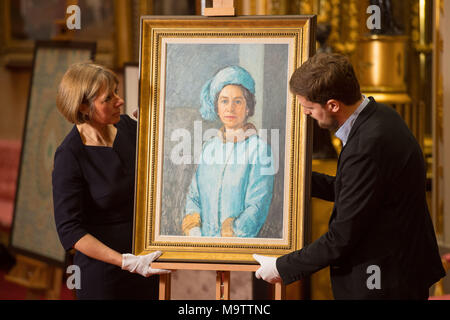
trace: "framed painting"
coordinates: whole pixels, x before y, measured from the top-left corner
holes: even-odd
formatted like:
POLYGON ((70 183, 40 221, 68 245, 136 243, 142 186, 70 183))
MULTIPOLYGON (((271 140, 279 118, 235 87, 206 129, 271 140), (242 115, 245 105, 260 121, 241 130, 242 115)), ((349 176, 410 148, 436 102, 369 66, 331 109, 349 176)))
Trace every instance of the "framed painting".
POLYGON ((56 149, 73 126, 58 111, 56 105, 56 97, 59 84, 69 65, 80 62, 93 61, 96 47, 95 43, 55 41, 37 41, 35 49, 32 74, 28 98, 28 104, 22 141, 22 146, 13 220, 10 238, 10 246, 16 252, 53 264, 64 265, 66 255, 57 235, 53 211, 52 184, 51 178, 52 174, 54 154, 56 149))
POLYGON ((156 250, 164 252, 158 261, 252 264, 252 253, 278 256, 301 248, 305 241, 310 182, 311 124, 307 117, 301 113, 296 97, 289 90, 289 79, 294 70, 314 53, 315 37, 315 16, 250 16, 223 18, 152 16, 141 19, 140 90, 140 108, 138 124, 137 169, 134 233, 134 254, 143 254, 156 250))

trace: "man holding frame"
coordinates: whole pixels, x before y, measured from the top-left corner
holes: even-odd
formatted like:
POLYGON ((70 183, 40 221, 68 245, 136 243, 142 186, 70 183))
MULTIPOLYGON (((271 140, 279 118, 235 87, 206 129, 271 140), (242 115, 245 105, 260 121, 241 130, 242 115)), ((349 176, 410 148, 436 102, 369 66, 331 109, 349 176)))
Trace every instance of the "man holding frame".
POLYGON ((335 135, 342 141, 343 148, 339 157, 336 178, 315 172, 312 176, 312 196, 335 202, 329 225, 329 230, 317 240, 299 250, 277 258, 253 255, 261 265, 255 276, 271 283, 282 281, 287 284, 301 279, 325 267, 330 266, 332 287, 335 299, 427 299, 429 287, 445 275, 441 262, 432 222, 427 208, 425 184, 426 174, 424 159, 419 145, 403 120, 392 108, 378 103, 371 97, 362 96, 353 68, 347 58, 340 54, 316 54, 294 72, 290 80, 290 88, 301 104, 303 113, 317 120, 320 127, 335 131, 335 135))

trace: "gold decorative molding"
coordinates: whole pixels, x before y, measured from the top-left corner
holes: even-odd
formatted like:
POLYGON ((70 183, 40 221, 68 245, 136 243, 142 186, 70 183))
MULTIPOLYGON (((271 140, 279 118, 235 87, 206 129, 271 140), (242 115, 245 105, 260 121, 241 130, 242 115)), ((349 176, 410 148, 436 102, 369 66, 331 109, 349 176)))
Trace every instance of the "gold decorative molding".
POLYGON ((341 34, 348 34, 347 38, 342 42, 338 42, 334 44, 336 50, 344 54, 351 54, 355 51, 358 41, 360 35, 359 32, 358 7, 358 0, 349 0, 345 2, 341 8, 340 17, 345 15, 349 18, 343 20, 347 22, 347 25, 343 26, 343 30, 341 30, 341 34))
POLYGON ((412 41, 414 45, 420 42, 420 7, 419 0, 412 0, 411 11, 411 41, 412 41))
POLYGON ((115 35, 116 39, 115 43, 116 47, 115 63, 115 67, 122 68, 126 62, 132 61, 133 44, 131 40, 132 32, 132 8, 126 2, 119 0, 115 0, 114 3, 115 8, 114 12, 115 16, 116 24, 117 25, 115 35))
MULTIPOLYGON (((15 37, 12 28, 13 24, 12 9, 12 5, 16 3, 11 0, 3 0, 0 13, 3 16, 1 20, 2 24, 0 29, 3 34, 3 38, 2 59, 4 64, 9 67, 31 67, 33 59, 35 40, 29 38, 15 37)), ((88 33, 79 35, 84 29, 84 24, 82 24, 81 30, 74 30, 69 32, 65 35, 61 32, 61 28, 66 28, 65 24, 66 12, 62 10, 60 19, 52 21, 60 32, 53 36, 47 35, 40 40, 69 40, 95 42, 97 43, 96 58, 96 62, 103 64, 109 67, 115 67, 115 60, 117 53, 116 48, 124 48, 121 44, 116 42, 122 39, 112 34, 104 37, 97 37, 88 33)), ((112 28, 116 31, 129 27, 122 25, 120 21, 102 29, 102 32, 108 31, 112 28)), ((113 13, 116 17, 120 15, 120 10, 118 13, 116 4, 124 1, 112 0, 113 8, 113 13)), ((36 16, 42 22, 48 23, 50 20, 41 14, 36 16)), ((64 3, 67 5, 79 3, 75 0, 68 0, 64 3)), ((36 3, 32 5, 39 9, 40 4, 36 3)))
POLYGON ((437 139, 436 143, 444 141, 443 140, 443 107, 444 103, 443 98, 443 76, 441 72, 440 71, 437 75, 436 90, 436 105, 435 103, 436 111, 436 139, 437 139))
POLYGON ((336 51, 341 53, 350 55, 354 52, 357 46, 360 35, 359 7, 360 3, 356 0, 331 0, 327 1, 321 0, 306 0, 300 2, 300 14, 316 14, 318 17, 318 23, 329 23, 331 26, 331 32, 328 41, 329 45, 336 51))
POLYGON ((432 206, 435 228, 438 238, 442 237, 444 233, 444 201, 443 197, 444 193, 444 174, 443 172, 441 148, 442 147, 444 134, 443 129, 443 111, 444 105, 443 82, 442 64, 443 44, 444 38, 442 40, 440 19, 444 12, 443 0, 437 0, 434 15, 434 54, 433 58, 434 62, 434 93, 434 133, 433 138, 434 142, 433 149, 433 185, 432 206))
POLYGON ((325 23, 331 20, 331 13, 333 9, 332 3, 329 1, 321 1, 319 0, 318 13, 318 23, 325 23))
MULTIPOLYGON (((411 40, 414 48, 417 52, 429 54, 433 51, 433 44, 427 38, 427 26, 429 22, 427 16, 427 8, 429 0, 412 0, 411 11, 411 40)), ((437 7, 443 9, 441 2, 437 7)))
POLYGON ((355 0, 298 0, 294 1, 288 0, 238 0, 236 3, 238 14, 247 15, 258 15, 262 14, 271 15, 277 15, 302 14, 306 15, 313 14, 317 15, 317 23, 327 23, 331 25, 331 32, 329 38, 328 43, 335 51, 350 55, 355 51, 361 34, 360 27, 360 17, 361 11, 364 6, 361 1, 355 0))
POLYGON ((173 261, 178 260, 211 262, 218 261, 254 263, 251 253, 277 255, 297 250, 303 246, 304 233, 303 204, 310 205, 303 200, 308 199, 308 176, 303 174, 302 168, 310 169, 307 157, 311 153, 306 147, 312 145, 304 143, 311 129, 307 118, 295 108, 297 101, 289 101, 289 131, 293 140, 285 144, 289 146, 289 166, 285 168, 290 180, 286 180, 289 200, 286 200, 286 222, 283 226, 285 231, 280 239, 242 239, 238 237, 230 239, 214 238, 187 239, 177 233, 170 235, 160 233, 158 222, 160 216, 162 175, 164 136, 164 124, 167 120, 163 113, 162 94, 159 89, 165 85, 165 58, 167 54, 165 43, 179 39, 183 43, 190 39, 198 39, 216 44, 218 39, 224 39, 225 44, 232 38, 241 43, 263 38, 279 40, 285 38, 292 43, 289 63, 291 72, 314 52, 311 41, 313 34, 312 26, 315 21, 313 17, 298 18, 282 17, 275 19, 268 17, 242 17, 213 19, 204 19, 200 17, 182 17, 178 19, 159 17, 147 17, 142 20, 141 66, 140 75, 142 89, 140 99, 142 108, 139 117, 140 122, 139 131, 140 141, 138 149, 139 159, 137 166, 139 174, 136 179, 136 210, 134 252, 139 254, 159 248, 165 251, 160 261, 173 261))
POLYGON ((289 12, 288 5, 288 1, 286 0, 273 0, 271 1, 267 1, 267 8, 268 14, 275 15, 281 15, 288 14, 289 12))
POLYGON ((314 13, 314 0, 306 0, 300 2, 300 10, 301 14, 310 14, 314 13))
POLYGON ((405 72, 406 50, 408 38, 405 36, 372 35, 367 37, 361 38, 357 50, 356 58, 357 70, 362 90, 367 92, 394 93, 406 93, 405 72))

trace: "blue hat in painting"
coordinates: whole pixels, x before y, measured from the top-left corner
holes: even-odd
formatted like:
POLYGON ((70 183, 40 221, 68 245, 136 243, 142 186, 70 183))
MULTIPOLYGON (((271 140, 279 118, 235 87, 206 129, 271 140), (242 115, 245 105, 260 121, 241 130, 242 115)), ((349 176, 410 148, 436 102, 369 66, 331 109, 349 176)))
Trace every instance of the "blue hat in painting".
POLYGON ((201 103, 200 113, 203 119, 213 121, 217 120, 218 116, 215 110, 214 102, 217 95, 226 85, 241 85, 247 89, 253 94, 255 94, 255 82, 251 75, 243 68, 239 66, 230 66, 220 70, 213 78, 212 78, 206 82, 201 91, 200 99, 201 103))

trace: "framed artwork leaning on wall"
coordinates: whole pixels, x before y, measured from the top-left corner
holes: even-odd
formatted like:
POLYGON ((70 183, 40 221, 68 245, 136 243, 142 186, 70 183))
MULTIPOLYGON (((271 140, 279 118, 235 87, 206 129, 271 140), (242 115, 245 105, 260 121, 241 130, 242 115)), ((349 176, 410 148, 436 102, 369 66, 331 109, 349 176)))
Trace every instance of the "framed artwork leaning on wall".
POLYGON ((64 266, 66 254, 58 238, 54 218, 52 190, 52 173, 55 150, 72 127, 60 114, 56 107, 56 97, 59 84, 64 74, 71 64, 95 60, 96 44, 89 42, 49 41, 38 41, 35 46, 31 81, 28 98, 28 104, 23 134, 21 155, 10 244, 15 253, 21 254, 56 265, 64 266))

